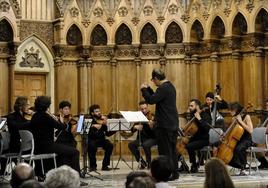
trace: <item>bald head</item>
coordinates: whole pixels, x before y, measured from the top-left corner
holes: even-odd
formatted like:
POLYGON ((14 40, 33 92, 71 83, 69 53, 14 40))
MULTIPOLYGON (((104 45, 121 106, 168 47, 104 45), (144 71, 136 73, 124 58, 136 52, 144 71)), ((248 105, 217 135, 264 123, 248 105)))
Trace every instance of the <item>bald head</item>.
POLYGON ((29 164, 25 163, 19 163, 15 168, 12 173, 11 182, 12 188, 14 188, 18 187, 25 181, 32 179, 34 179, 34 172, 32 168, 29 164))

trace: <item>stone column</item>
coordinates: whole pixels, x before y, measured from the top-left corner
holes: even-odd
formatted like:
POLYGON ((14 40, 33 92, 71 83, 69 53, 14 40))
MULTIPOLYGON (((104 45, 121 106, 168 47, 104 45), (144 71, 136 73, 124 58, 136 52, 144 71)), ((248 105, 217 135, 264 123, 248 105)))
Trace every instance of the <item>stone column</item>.
POLYGON ((114 114, 119 111, 118 106, 118 97, 117 99, 118 95, 117 96, 118 92, 118 89, 117 91, 118 87, 117 88, 118 84, 118 75, 117 66, 118 62, 117 62, 116 58, 112 57, 111 58, 109 62, 111 66, 112 75, 111 73, 111 75, 112 79, 111 77, 112 91, 112 112, 110 113, 114 114))

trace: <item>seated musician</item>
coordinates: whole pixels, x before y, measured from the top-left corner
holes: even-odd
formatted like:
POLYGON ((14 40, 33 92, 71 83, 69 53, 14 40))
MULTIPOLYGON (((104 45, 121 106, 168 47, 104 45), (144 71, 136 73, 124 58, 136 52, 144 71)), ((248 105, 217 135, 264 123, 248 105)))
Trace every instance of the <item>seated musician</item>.
MULTIPOLYGON (((80 173, 79 154, 78 150, 72 146, 64 145, 66 144, 58 143, 54 142, 54 129, 65 130, 67 126, 61 122, 64 122, 63 117, 60 117, 60 121, 54 115, 50 114, 49 109, 51 102, 50 97, 46 96, 38 96, 35 101, 35 108, 36 112, 33 116, 31 120, 31 129, 34 137, 35 145, 35 154, 56 153, 57 155, 57 166, 65 165, 65 164, 71 167, 79 173, 80 173)), ((36 173, 38 176, 42 176, 40 169, 40 164, 37 160, 36 163, 38 162, 36 173)), ((43 166, 47 168, 44 170, 51 170, 54 166, 50 163, 43 166)))
POLYGON ((209 145, 209 135, 208 133, 210 128, 211 120, 211 116, 209 112, 209 111, 200 109, 201 103, 198 99, 192 99, 189 104, 189 109, 192 117, 195 117, 194 122, 197 126, 198 130, 195 135, 191 137, 189 143, 185 146, 188 152, 191 165, 190 173, 197 173, 198 171, 198 165, 196 161, 196 151, 197 151, 201 149, 205 146, 209 145))
MULTIPOLYGON (((14 112, 8 114, 7 118, 7 122, 8 130, 10 134, 10 138, 9 151, 7 152, 18 153, 19 153, 20 149, 20 139, 19 130, 29 130, 30 128, 30 120, 26 120, 26 114, 27 114, 31 113, 29 109, 30 105, 29 101, 27 97, 20 96, 16 98, 14 106, 14 112)), ((1 165, 0 176, 4 173, 6 161, 5 159, 1 159, 1 165)))
POLYGON ((157 144, 155 138, 155 136, 153 130, 153 126, 152 115, 148 108, 148 104, 144 101, 139 102, 139 107, 143 114, 149 119, 149 123, 136 124, 133 126, 131 131, 134 132, 138 130, 139 132, 136 139, 128 144, 128 146, 131 152, 135 157, 136 161, 139 162, 140 158, 139 146, 141 145, 143 148, 146 158, 146 163, 142 157, 141 160, 141 164, 140 168, 144 170, 145 167, 150 168, 151 160, 151 147, 157 144), (141 142, 140 144, 139 142, 139 138, 141 142))
POLYGON ((241 169, 240 174, 241 175, 245 175, 244 169, 245 169, 247 162, 247 154, 246 152, 247 148, 251 146, 252 142, 251 135, 253 131, 253 127, 250 115, 246 114, 241 116, 240 113, 243 109, 243 108, 238 102, 234 102, 229 104, 229 107, 231 115, 235 118, 237 123, 244 129, 244 132, 241 138, 238 142, 233 153, 233 157, 229 164, 230 166, 241 169))
POLYGON ((223 116, 219 113, 219 110, 226 109, 228 109, 228 103, 219 95, 215 95, 211 92, 206 93, 205 104, 203 107, 209 107, 209 110, 211 114, 212 120, 213 118, 213 112, 215 101, 214 103, 215 98, 217 100, 216 107, 216 115, 215 128, 221 128, 223 130, 227 129, 225 127, 224 120, 223 116))
POLYGON ((98 147, 102 147, 103 148, 105 152, 104 157, 102 164, 102 168, 101 169, 105 171, 109 171, 111 169, 108 167, 110 164, 110 159, 113 149, 113 144, 107 139, 104 137, 109 135, 107 128, 107 119, 106 117, 101 115, 100 106, 96 104, 90 106, 89 111, 92 118, 92 122, 88 135, 88 154, 90 162, 90 170, 94 171, 97 169, 96 156, 97 149, 98 147))
POLYGON ((62 123, 66 125, 66 129, 62 130, 57 130, 55 134, 56 138, 56 142, 59 143, 65 144, 74 147, 76 147, 77 144, 75 138, 77 126, 77 121, 72 117, 71 112, 71 103, 67 101, 61 101, 59 105, 59 119, 61 122, 62 123))

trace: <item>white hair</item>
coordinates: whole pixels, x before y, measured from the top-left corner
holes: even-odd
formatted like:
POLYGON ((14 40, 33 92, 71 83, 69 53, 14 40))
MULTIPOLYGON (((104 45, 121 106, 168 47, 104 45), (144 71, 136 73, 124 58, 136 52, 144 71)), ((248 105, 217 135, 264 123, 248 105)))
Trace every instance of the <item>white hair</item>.
POLYGON ((50 170, 47 174, 44 182, 47 187, 48 188, 76 188, 80 187, 80 182, 79 173, 70 167, 66 165, 64 165, 60 167, 55 169, 50 170))

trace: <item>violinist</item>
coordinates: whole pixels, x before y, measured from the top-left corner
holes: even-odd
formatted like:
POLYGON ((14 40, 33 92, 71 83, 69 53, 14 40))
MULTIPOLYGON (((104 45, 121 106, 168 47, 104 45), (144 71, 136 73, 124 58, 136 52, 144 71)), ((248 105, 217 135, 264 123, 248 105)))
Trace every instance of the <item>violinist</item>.
POLYGON ((105 151, 101 169, 104 171, 108 171, 112 169, 108 167, 110 164, 110 159, 113 149, 113 145, 109 140, 104 137, 109 136, 109 133, 107 127, 107 119, 105 116, 101 115, 100 106, 96 104, 95 104, 91 106, 90 105, 89 111, 92 118, 92 122, 88 135, 88 154, 90 162, 90 170, 92 171, 96 171, 97 167, 96 158, 97 147, 102 147, 105 151))
POLYGON ((195 118, 193 122, 197 125, 198 129, 198 130, 195 135, 193 135, 190 139, 189 143, 185 146, 188 152, 191 165, 191 169, 190 170, 191 173, 197 173, 198 171, 198 165, 196 161, 196 151, 200 150, 201 149, 205 146, 209 145, 209 132, 211 121, 211 116, 208 110, 203 109, 203 110, 200 109, 201 103, 198 99, 192 99, 189 104, 189 108, 191 115, 191 116, 195 118))
POLYGON ((60 143, 65 144, 69 146, 71 146, 75 148, 77 144, 75 138, 77 126, 77 122, 72 116, 70 112, 71 112, 71 103, 67 101, 61 101, 59 105, 59 113, 58 117, 62 124, 63 123, 65 125, 65 129, 63 130, 57 130, 55 134, 57 144, 58 143, 60 143))
MULTIPOLYGON (((36 111, 31 120, 31 129, 34 137, 35 145, 35 154, 56 153, 57 155, 57 165, 59 166, 64 165, 68 165, 79 173, 80 173, 79 155, 79 151, 74 147, 59 143, 54 142, 54 129, 64 130, 67 127, 63 123, 63 117, 60 117, 60 121, 53 115, 49 112, 49 108, 51 103, 51 98, 47 96, 38 96, 35 101, 35 111, 36 111)), ((43 175, 41 171, 40 161, 36 161, 36 174, 41 177, 43 175)), ((47 171, 53 168, 53 161, 48 161, 48 160, 43 162, 48 162, 44 166, 46 171, 47 171)))
POLYGON ((232 159, 229 164, 230 166, 241 169, 240 174, 241 175, 245 175, 245 171, 244 170, 247 163, 247 157, 246 150, 251 146, 252 142, 251 135, 253 131, 253 127, 250 115, 246 114, 247 115, 241 115, 240 113, 243 109, 243 107, 237 102, 233 102, 235 103, 230 103, 229 107, 231 115, 233 116, 233 121, 236 121, 244 130, 244 132, 242 136, 238 142, 233 153, 233 155, 232 159))
POLYGON ((144 101, 139 102, 139 107, 142 113, 146 116, 149 121, 148 123, 136 124, 132 127, 131 131, 134 132, 138 130, 139 132, 137 135, 136 140, 133 141, 128 144, 128 146, 131 152, 134 156, 137 162, 141 159, 140 158, 139 146, 142 146, 146 157, 146 163, 142 157, 141 160, 141 169, 144 169, 145 167, 150 168, 151 160, 151 147, 157 144, 153 130, 153 125, 154 125, 151 112, 149 111, 148 104, 144 101))

